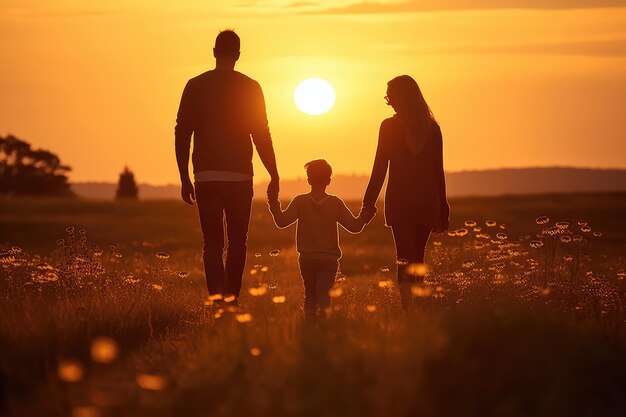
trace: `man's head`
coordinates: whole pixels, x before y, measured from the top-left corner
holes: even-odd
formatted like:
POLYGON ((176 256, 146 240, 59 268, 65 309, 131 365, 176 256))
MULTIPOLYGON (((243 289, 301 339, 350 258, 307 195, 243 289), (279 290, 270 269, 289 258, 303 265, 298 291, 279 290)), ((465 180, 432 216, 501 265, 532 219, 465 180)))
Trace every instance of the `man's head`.
POLYGON ((315 186, 326 186, 330 184, 332 173, 332 167, 326 160, 322 159, 318 159, 306 163, 304 167, 307 173, 307 178, 310 185, 315 186))
POLYGON ((239 59, 240 53, 240 39, 233 29, 227 29, 220 32, 216 38, 215 42, 215 46, 213 50, 214 56, 216 59, 220 59, 236 61, 239 59))

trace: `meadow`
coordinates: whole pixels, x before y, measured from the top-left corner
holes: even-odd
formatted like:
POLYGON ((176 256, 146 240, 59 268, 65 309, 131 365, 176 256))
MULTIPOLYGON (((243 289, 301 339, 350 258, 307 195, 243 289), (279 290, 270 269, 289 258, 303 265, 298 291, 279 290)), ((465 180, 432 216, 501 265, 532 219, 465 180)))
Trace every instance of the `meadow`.
MULTIPOLYGON (((626 280, 626 193, 607 193, 452 199, 451 231, 429 240, 425 281, 413 287, 413 307, 405 312, 400 305, 394 274, 396 266, 391 236, 380 213, 361 235, 341 234, 344 257, 332 295, 332 310, 315 323, 304 323, 301 307, 303 295, 293 243, 294 228, 276 230, 263 201, 254 204, 250 232, 249 257, 239 306, 208 296, 201 267, 201 238, 195 209, 177 201, 107 202, 75 200, 1 199, 0 208, 0 413, 9 416, 440 416, 623 416, 626 409, 626 280)), ((357 212, 358 202, 349 205, 357 212)))

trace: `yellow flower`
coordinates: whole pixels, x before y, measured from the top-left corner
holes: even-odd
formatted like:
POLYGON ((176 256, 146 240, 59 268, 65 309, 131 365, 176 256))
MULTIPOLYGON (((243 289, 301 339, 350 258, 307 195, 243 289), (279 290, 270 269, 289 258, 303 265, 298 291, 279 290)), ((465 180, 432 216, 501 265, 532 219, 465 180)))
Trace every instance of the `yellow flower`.
POLYGON ((278 295, 280 296, 275 296, 272 298, 272 302, 278 304, 280 304, 285 303, 286 299, 286 296, 282 295, 278 295))
POLYGON ((235 315, 236 320, 240 323, 247 323, 251 321, 252 319, 252 315, 249 313, 240 313, 235 315))

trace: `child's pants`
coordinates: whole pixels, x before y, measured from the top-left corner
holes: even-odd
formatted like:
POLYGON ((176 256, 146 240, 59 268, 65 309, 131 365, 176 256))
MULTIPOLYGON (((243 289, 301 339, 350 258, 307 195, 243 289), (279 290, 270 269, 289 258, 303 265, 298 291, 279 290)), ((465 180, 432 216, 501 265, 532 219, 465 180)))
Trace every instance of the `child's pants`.
POLYGON ((304 282, 305 292, 305 296, 304 309, 307 316, 315 315, 318 308, 322 310, 326 308, 330 307, 330 300, 329 291, 333 286, 338 268, 338 261, 332 260, 322 260, 300 259, 300 270, 304 282))

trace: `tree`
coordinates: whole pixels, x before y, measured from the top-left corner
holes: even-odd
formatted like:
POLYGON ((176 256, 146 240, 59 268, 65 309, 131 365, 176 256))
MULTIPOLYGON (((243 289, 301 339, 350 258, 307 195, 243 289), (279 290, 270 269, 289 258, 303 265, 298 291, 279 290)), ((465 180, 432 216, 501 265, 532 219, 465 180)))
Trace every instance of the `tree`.
POLYGON ((72 169, 68 166, 62 165, 59 157, 50 151, 32 148, 30 144, 11 135, 4 137, 0 136, 0 194, 52 196, 73 196, 66 174, 72 169))
POLYGON ((116 193, 116 199, 134 199, 134 200, 138 199, 138 188, 135 181, 134 174, 126 166, 124 170, 120 175, 117 192, 116 193))

